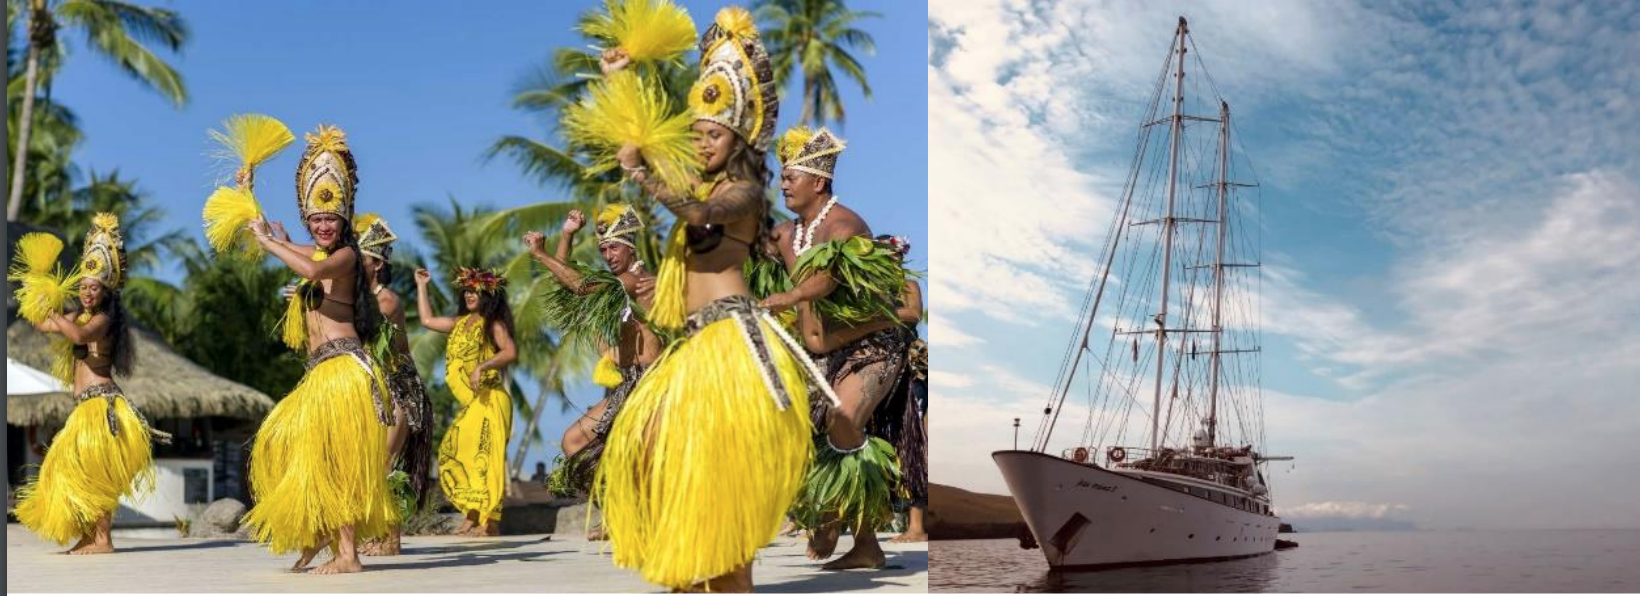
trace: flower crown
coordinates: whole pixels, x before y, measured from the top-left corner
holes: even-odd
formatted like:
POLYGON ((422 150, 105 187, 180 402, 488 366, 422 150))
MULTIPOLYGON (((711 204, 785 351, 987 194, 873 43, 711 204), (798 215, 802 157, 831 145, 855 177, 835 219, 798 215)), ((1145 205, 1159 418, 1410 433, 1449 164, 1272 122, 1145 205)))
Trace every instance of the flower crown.
POLYGON ((883 235, 876 238, 877 242, 891 249, 898 257, 903 259, 910 251, 912 247, 908 239, 901 236, 883 235))
POLYGON ((507 279, 494 270, 463 267, 458 269, 456 280, 456 286, 463 290, 470 290, 485 293, 494 292, 505 288, 507 284, 507 279))

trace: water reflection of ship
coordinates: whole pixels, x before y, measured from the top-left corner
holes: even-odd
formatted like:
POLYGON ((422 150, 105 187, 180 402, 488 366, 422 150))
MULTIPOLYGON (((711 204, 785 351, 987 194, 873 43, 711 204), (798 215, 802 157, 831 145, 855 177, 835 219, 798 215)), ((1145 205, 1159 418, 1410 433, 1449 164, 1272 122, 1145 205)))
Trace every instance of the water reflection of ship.
MULTIPOLYGON (((1236 558, 1272 552, 1279 526, 1261 464, 1286 458, 1261 455, 1264 440, 1257 295, 1259 248, 1257 210, 1243 195, 1257 196, 1256 185, 1231 181, 1251 172, 1232 153, 1230 109, 1209 75, 1187 80, 1210 87, 1217 118, 1186 114, 1187 97, 1206 97, 1209 93, 1187 93, 1186 60, 1196 45, 1182 16, 1142 125, 1118 216, 1112 221, 1096 279, 1084 304, 1080 333, 1063 358, 1060 374, 1031 448, 993 453, 1035 542, 1053 567, 1104 566, 1236 558), (1053 430, 1083 366, 1096 365, 1087 375, 1089 418, 1077 443, 1056 453, 1049 451, 1053 430), (1124 444, 1136 407, 1148 422, 1149 446, 1124 444), (1185 135, 1187 127, 1210 125, 1217 135, 1185 135), (1150 142, 1164 126, 1167 142, 1150 142), (1159 116, 1165 98, 1173 113, 1159 116), (1152 397, 1147 412, 1140 395, 1152 397)), ((1191 72, 1207 75, 1198 55, 1191 72)))

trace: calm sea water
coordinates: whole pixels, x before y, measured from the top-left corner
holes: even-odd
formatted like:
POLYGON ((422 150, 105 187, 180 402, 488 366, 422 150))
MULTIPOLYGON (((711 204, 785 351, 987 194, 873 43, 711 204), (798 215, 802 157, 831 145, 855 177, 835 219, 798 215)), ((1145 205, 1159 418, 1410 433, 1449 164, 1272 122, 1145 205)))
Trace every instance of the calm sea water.
POLYGON ((1231 561, 1080 572, 1051 572, 1040 550, 1020 550, 1017 540, 939 541, 929 544, 930 590, 936 592, 1454 592, 1640 592, 1640 530, 1372 532, 1282 534, 1301 546, 1262 556, 1231 561))

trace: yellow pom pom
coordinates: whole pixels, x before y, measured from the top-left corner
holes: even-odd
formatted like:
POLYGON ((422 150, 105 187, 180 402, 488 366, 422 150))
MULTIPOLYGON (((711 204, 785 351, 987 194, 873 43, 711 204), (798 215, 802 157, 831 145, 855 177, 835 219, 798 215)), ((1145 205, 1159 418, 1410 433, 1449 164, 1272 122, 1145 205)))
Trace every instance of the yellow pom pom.
POLYGON ((598 362, 593 373, 593 381, 600 386, 611 388, 618 386, 622 383, 623 379, 621 372, 616 365, 613 359, 609 356, 605 355, 598 362))
POLYGON ((276 155, 295 140, 289 128, 275 118, 261 114, 242 114, 228 117, 223 124, 224 131, 210 130, 208 135, 222 147, 219 157, 236 161, 240 164, 240 169, 249 171, 276 155))
POLYGON ((26 234, 18 240, 14 262, 8 272, 8 280, 18 283, 15 293, 18 303, 18 315, 35 324, 43 322, 49 315, 61 312, 64 304, 74 298, 79 275, 77 270, 65 275, 57 266, 57 261, 63 249, 63 241, 50 234, 37 232, 26 234))
POLYGON ((47 233, 35 232, 26 234, 18 240, 15 258, 19 269, 23 272, 34 273, 44 273, 50 271, 55 265, 64 247, 63 241, 55 236, 47 233))
POLYGON ((685 111, 675 112, 670 100, 659 86, 642 78, 630 70, 622 70, 591 85, 585 98, 565 110, 562 122, 570 142, 587 148, 592 159, 586 171, 586 176, 595 176, 619 167, 616 152, 627 144, 636 146, 649 168, 674 192, 685 191, 699 166, 697 153, 693 146, 692 116, 685 111))
POLYGON ((605 0, 605 12, 593 16, 583 25, 583 32, 590 36, 605 40, 625 52, 633 63, 656 62, 674 62, 680 60, 683 54, 694 46, 696 37, 695 26, 687 11, 668 0, 605 0))
POLYGON ((205 223, 205 233, 209 244, 219 254, 228 252, 236 247, 250 255, 259 252, 259 246, 249 240, 246 226, 262 212, 252 193, 240 189, 220 187, 206 200, 202 215, 205 223))
POLYGON ((686 261, 688 257, 687 238, 685 231, 686 224, 680 221, 674 227, 667 241, 666 250, 658 269, 653 305, 650 312, 651 321, 659 328, 665 330, 676 330, 682 328, 686 312, 686 282, 687 278, 686 261))
POLYGON ((307 309, 299 287, 297 292, 291 296, 287 303, 287 309, 280 323, 282 342, 291 349, 301 352, 306 350, 307 335, 305 326, 307 309))
POLYGON ((738 39, 744 39, 757 34, 755 21, 751 13, 743 7, 737 6, 729 6, 720 10, 716 17, 715 22, 719 28, 738 39))

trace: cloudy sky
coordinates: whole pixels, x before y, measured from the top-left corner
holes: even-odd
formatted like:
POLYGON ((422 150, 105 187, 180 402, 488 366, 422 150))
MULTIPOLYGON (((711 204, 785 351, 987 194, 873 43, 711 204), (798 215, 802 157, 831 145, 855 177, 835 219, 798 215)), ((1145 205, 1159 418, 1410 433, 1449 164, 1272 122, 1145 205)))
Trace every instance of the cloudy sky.
POLYGON ((1559 4, 1321 3, 1108 3, 1062 0, 931 2, 928 33, 930 298, 933 363, 933 480, 985 492, 1007 493, 988 453, 1011 446, 1014 416, 1031 429, 1045 402, 1127 172, 1135 132, 1178 16, 1188 16, 1195 41, 1220 90, 1235 108, 1238 128, 1263 185, 1264 383, 1268 452, 1295 455, 1296 463, 1271 466, 1277 505, 1291 518, 1326 516, 1394 518, 1426 527, 1640 527, 1640 447, 1640 96, 1640 8, 1621 2, 1559 4))

